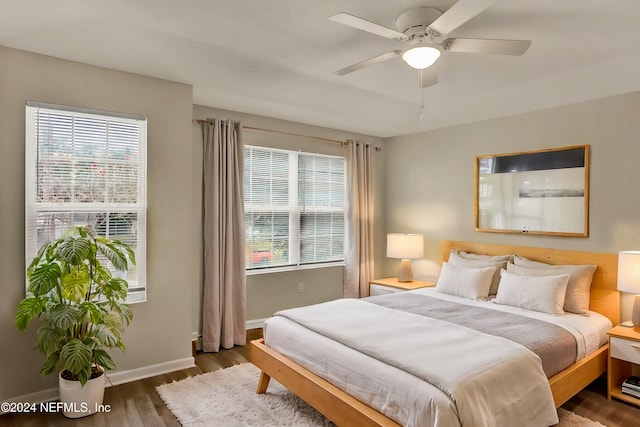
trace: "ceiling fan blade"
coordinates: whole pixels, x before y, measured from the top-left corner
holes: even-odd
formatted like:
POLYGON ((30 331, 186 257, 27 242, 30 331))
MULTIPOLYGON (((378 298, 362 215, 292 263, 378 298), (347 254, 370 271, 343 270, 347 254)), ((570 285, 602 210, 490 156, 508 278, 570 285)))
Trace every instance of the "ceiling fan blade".
POLYGON ((446 40, 441 44, 446 51, 470 53, 492 54, 515 55, 522 55, 529 47, 532 41, 528 40, 507 40, 459 38, 451 38, 446 40))
POLYGON ((418 71, 420 79, 421 88, 425 88, 437 84, 438 80, 437 76, 437 72, 434 65, 430 67, 425 69, 419 70, 418 71))
POLYGON ((488 8, 495 0, 460 0, 446 11, 437 19, 432 24, 428 26, 440 35, 448 34, 472 18, 488 8))
POLYGON ((336 71, 333 73, 340 76, 356 71, 365 67, 376 63, 385 61, 396 57, 400 55, 401 51, 397 50, 395 51, 391 51, 368 59, 344 68, 336 71))
POLYGON ((349 14, 343 12, 334 15, 329 18, 330 20, 364 31, 390 39, 404 39, 404 34, 397 31, 349 14))

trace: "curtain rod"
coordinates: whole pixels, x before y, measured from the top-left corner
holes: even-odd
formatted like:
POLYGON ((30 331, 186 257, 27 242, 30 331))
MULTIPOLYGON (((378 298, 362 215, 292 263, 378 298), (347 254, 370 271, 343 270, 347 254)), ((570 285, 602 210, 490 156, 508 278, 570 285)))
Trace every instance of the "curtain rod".
MULTIPOLYGON (((337 143, 343 145, 349 141, 345 141, 332 139, 314 136, 294 133, 288 132, 269 129, 261 128, 249 126, 243 126, 243 129, 256 131, 259 132, 273 133, 291 136, 300 137, 318 140, 333 143, 337 143)), ((209 120, 193 119, 192 122, 194 124, 198 124, 207 123, 209 120)), ((375 151, 381 151, 381 147, 375 146, 375 151)))
MULTIPOLYGON (((334 143, 344 144, 346 141, 337 140, 326 138, 313 136, 294 133, 274 130, 255 127, 247 126, 243 126, 243 129, 251 130, 261 132, 274 133, 292 136, 308 138, 334 143)), ((192 123, 207 123, 207 120, 200 120, 194 119, 192 123)))

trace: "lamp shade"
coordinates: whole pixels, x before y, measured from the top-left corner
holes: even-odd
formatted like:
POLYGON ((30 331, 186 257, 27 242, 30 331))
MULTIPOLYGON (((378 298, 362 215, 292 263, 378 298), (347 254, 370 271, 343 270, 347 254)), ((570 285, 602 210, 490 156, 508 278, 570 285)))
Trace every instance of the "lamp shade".
POLYGON ((637 294, 640 294, 640 251, 623 251, 618 253, 618 265, 617 288, 619 291, 637 294))
POLYGON ((410 259, 421 258, 424 254, 424 242, 423 235, 417 234, 387 234, 387 257, 391 258, 410 259))
POLYGON ((424 69, 430 67, 440 57, 440 50, 428 44, 420 44, 406 50, 402 55, 402 59, 411 67, 417 69, 424 69))

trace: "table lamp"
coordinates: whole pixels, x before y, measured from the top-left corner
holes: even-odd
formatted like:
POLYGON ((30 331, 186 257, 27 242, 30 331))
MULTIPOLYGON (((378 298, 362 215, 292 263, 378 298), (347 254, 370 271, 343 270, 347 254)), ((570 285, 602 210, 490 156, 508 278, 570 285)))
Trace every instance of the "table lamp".
POLYGON ((400 258, 401 262, 397 277, 399 282, 411 282, 413 278, 411 263, 411 259, 420 258, 424 256, 424 240, 422 235, 416 234, 387 234, 387 257, 392 258, 400 258))
MULTIPOLYGON (((626 292, 635 294, 635 298, 632 313, 632 323, 634 330, 640 332, 640 251, 623 251, 618 253, 618 266, 617 289, 622 292, 626 292)), ((631 326, 628 322, 624 322, 624 326, 631 326)))

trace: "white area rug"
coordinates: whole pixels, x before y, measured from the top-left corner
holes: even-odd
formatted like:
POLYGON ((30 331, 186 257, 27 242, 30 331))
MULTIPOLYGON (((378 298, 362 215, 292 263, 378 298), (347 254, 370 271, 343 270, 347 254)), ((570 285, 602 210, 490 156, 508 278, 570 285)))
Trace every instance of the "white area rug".
MULTIPOLYGON (((258 369, 249 362, 222 370, 200 375, 157 387, 157 391, 168 407, 184 427, 201 426, 212 426, 239 427, 244 426, 277 427, 284 426, 299 427, 334 426, 325 417, 274 380, 271 381, 266 394, 260 395, 255 393, 259 375, 258 369)), ((587 419, 565 410, 559 409, 560 427, 605 427, 601 424, 587 419)))

